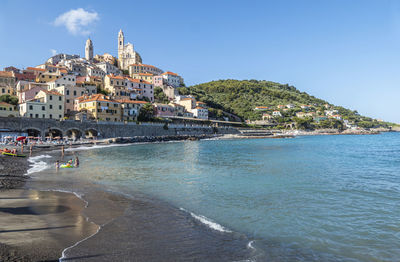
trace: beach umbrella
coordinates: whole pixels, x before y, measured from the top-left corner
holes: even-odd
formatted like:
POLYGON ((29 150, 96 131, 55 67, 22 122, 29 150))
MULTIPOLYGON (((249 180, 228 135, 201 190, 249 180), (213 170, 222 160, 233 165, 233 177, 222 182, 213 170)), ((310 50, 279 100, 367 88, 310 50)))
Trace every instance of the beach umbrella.
POLYGON ((27 138, 24 136, 20 136, 18 137, 17 137, 16 141, 21 141, 27 138))

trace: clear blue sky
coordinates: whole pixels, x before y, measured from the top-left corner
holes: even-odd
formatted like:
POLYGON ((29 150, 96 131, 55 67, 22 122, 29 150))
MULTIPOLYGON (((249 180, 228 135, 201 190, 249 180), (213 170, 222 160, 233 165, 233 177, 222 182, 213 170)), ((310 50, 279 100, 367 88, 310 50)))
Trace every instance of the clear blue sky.
POLYGON ((11 65, 19 67, 34 66, 44 62, 51 54, 51 48, 59 52, 84 55, 84 46, 88 33, 93 41, 95 54, 107 52, 117 55, 117 33, 122 27, 126 40, 134 44, 136 50, 141 54, 144 63, 155 65, 182 75, 188 85, 220 79, 250 79, 269 80, 294 85, 300 90, 333 103, 357 110, 362 114, 390 121, 400 122, 399 106, 400 90, 400 1, 374 0, 347 0, 323 1, 319 0, 245 1, 224 0, 180 1, 54 1, 6 1, 1 2, 0 15, 0 68, 11 65), (77 26, 73 32, 55 20, 62 14, 80 8, 96 16, 83 27, 77 26))

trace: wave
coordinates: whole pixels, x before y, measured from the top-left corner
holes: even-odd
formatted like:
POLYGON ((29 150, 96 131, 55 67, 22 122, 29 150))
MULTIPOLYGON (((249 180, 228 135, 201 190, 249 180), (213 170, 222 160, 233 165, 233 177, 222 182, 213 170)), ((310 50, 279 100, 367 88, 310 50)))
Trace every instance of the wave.
POLYGON ((38 155, 40 156, 30 157, 29 156, 28 160, 32 165, 27 171, 27 175, 31 175, 30 174, 42 171, 48 168, 50 166, 45 162, 40 160, 40 159, 47 158, 51 158, 51 156, 49 155, 38 155))
POLYGON ((187 212, 194 218, 207 226, 212 229, 217 231, 222 232, 231 233, 232 231, 227 229, 221 225, 204 216, 200 215, 197 215, 191 212, 184 209, 185 208, 180 208, 180 210, 187 212))
POLYGON ((74 147, 65 149, 65 151, 80 151, 87 150, 98 149, 112 147, 116 147, 129 146, 135 144, 133 143, 128 143, 126 144, 116 144, 102 145, 84 146, 74 147))

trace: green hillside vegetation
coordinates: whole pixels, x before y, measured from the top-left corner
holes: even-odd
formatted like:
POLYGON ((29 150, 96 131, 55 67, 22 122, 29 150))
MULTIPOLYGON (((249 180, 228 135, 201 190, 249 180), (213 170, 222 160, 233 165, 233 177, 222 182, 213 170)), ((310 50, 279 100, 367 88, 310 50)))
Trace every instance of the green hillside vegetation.
POLYGON ((270 114, 277 110, 281 112, 282 117, 275 117, 270 121, 283 127, 285 123, 295 122, 301 128, 326 128, 330 127, 341 128, 344 123, 335 119, 328 119, 316 120, 310 117, 300 119, 296 117, 296 112, 315 112, 316 116, 324 116, 325 104, 331 110, 337 110, 339 115, 345 120, 360 127, 370 128, 385 127, 393 125, 390 123, 379 121, 359 115, 357 111, 353 111, 340 106, 335 106, 323 100, 298 90, 293 86, 262 80, 219 80, 188 87, 183 87, 179 89, 180 94, 185 95, 192 95, 199 101, 205 102, 210 108, 210 116, 218 119, 224 116, 223 111, 236 115, 245 120, 261 120, 263 113, 270 114), (277 109, 277 105, 288 105, 289 103, 295 106, 291 109, 277 109), (269 108, 268 110, 260 111, 254 109, 258 106, 264 106, 269 108), (309 105, 312 107, 308 110, 301 109, 300 105, 309 105))

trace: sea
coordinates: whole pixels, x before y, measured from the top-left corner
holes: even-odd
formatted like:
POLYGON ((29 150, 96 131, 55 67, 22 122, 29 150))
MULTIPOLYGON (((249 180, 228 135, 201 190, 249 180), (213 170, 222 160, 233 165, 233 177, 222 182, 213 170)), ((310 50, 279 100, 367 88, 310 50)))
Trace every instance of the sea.
MULTIPOLYGON (((190 253, 192 261, 392 261, 400 261, 400 133, 385 133, 377 135, 299 136, 294 138, 274 139, 216 139, 193 141, 88 147, 69 149, 79 156, 80 168, 59 170, 56 179, 88 181, 109 191, 134 198, 138 196, 147 197, 186 215, 194 222, 185 226, 189 229, 207 232, 208 239, 214 238, 222 242, 218 244, 211 241, 202 241, 202 247, 188 245, 180 251, 183 257, 190 253), (219 245, 225 247, 212 251, 209 256, 216 256, 215 252, 221 252, 215 260, 204 254, 212 246, 219 245), (244 251, 235 259, 235 253, 241 247, 244 251)), ((54 158, 45 154, 29 160, 35 164, 31 175, 38 177, 55 176, 47 170, 53 170, 54 158)), ((185 237, 185 229, 178 233, 185 237)))

